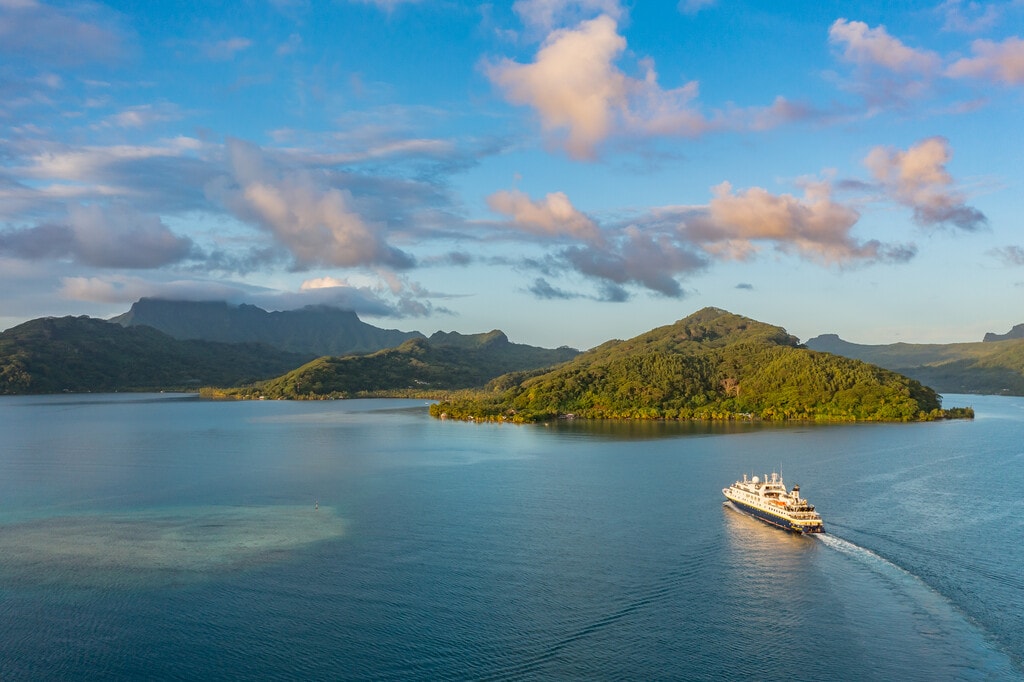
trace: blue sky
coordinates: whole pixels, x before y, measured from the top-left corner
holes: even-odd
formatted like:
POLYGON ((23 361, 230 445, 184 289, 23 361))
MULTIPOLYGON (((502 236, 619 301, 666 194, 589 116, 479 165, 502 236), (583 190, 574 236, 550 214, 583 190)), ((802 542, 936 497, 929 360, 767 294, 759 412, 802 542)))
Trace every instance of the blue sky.
POLYGON ((276 310, 325 303, 353 309, 373 325, 410 330, 479 332, 501 327, 515 342, 588 348, 611 338, 627 338, 711 305, 784 327, 803 340, 830 331, 857 343, 974 341, 1024 321, 1024 132, 1024 2, 778 3, 689 0, 630 4, 616 0, 518 0, 507 4, 429 0, 251 0, 233 3, 0 1, 0 328, 48 315, 114 316, 142 296, 245 302, 276 310))

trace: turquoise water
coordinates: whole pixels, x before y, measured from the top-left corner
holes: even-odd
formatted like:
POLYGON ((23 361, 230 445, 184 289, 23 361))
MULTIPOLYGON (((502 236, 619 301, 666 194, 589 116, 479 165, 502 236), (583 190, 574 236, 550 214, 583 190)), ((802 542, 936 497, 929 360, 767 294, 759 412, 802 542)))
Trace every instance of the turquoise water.
POLYGON ((974 422, 784 427, 569 422, 531 428, 436 421, 420 401, 204 402, 186 395, 100 395, 0 398, 0 679, 709 679, 1024 680, 1024 495, 1024 399, 949 395, 946 403, 976 407, 974 422), (721 489, 744 473, 761 474, 780 469, 822 512, 830 535, 809 539, 781 532, 723 507, 721 489))

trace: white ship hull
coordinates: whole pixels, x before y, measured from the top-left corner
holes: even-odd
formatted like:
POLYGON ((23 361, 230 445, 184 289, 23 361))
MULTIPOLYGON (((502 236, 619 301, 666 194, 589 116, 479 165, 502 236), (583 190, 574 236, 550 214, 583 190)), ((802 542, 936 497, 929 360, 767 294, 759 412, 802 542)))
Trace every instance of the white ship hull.
POLYGON ((813 506, 799 496, 799 486, 794 486, 793 491, 787 491, 781 477, 774 473, 762 480, 756 476, 749 480, 744 475, 744 479, 723 490, 724 495, 734 508, 772 525, 798 533, 825 533, 822 519, 813 506))

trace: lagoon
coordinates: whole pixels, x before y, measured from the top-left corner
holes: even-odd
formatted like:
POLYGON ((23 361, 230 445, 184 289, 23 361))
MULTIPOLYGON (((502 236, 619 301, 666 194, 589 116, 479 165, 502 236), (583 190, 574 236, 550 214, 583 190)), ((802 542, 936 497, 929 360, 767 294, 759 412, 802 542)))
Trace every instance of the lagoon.
POLYGON ((787 675, 805 679, 1024 680, 1024 495, 1024 398, 946 396, 945 404, 974 406, 976 420, 915 424, 796 425, 560 422, 545 427, 434 421, 421 400, 206 402, 191 396, 161 394, 0 397, 0 679, 565 679, 760 679, 787 675), (830 534, 819 538, 793 536, 723 508, 721 489, 740 476, 780 470, 820 509, 830 534))

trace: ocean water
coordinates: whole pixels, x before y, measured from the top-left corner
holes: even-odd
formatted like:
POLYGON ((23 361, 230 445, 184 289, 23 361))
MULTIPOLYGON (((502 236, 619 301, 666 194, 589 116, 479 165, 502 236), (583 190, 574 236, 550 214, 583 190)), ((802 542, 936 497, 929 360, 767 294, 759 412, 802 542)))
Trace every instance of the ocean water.
POLYGON ((944 423, 789 426, 563 422, 545 427, 433 421, 423 401, 209 402, 177 395, 67 395, 0 399, 0 679, 430 679, 594 679, 1023 680, 1024 671, 1024 399, 947 395, 949 405, 974 405, 976 420, 944 423), (798 538, 723 507, 722 488, 743 475, 775 471, 800 487, 825 518, 828 535, 798 538))

